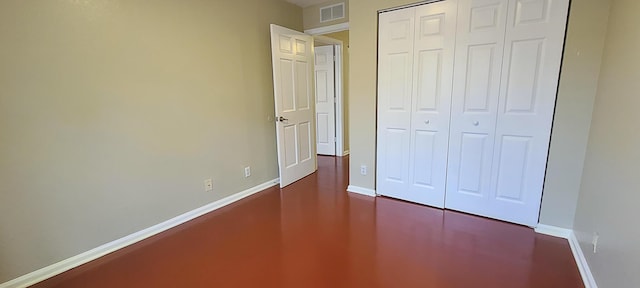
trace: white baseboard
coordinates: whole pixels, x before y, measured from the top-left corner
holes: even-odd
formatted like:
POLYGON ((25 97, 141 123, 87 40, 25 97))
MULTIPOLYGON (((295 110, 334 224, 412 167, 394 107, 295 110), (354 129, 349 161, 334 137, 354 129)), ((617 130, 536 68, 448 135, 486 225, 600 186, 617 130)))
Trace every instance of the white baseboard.
POLYGON ((543 224, 539 224, 535 229, 537 233, 563 238, 568 240, 571 250, 577 265, 585 286, 585 288, 597 288, 597 285, 586 260, 586 259, 575 234, 571 229, 562 228, 543 224))
POLYGON ((347 189, 348 192, 350 192, 363 195, 372 197, 376 197, 376 191, 372 189, 365 188, 351 185, 349 185, 347 189))
POLYGON ((542 224, 538 224, 536 228, 535 227, 535 232, 542 234, 548 235, 561 238, 568 239, 572 233, 571 229, 562 228, 554 226, 546 225, 542 224))
POLYGON ((597 288, 597 284, 591 271, 589 267, 586 259, 581 248, 578 240, 573 230, 568 239, 571 249, 578 267, 584 283, 585 288, 597 288))
POLYGON ((4 283, 0 284, 0 288, 20 288, 30 286, 76 267, 133 244, 189 221, 205 214, 221 208, 235 202, 264 190, 280 183, 279 179, 274 179, 243 191, 229 196, 183 214, 153 226, 108 243, 83 253, 61 261, 4 283))

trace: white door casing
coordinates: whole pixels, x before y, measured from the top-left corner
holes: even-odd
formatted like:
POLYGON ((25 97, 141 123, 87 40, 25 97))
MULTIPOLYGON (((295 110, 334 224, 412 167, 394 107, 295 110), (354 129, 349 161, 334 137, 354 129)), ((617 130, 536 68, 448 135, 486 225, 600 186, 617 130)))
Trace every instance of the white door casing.
POLYGON ((312 37, 303 33, 271 24, 271 39, 275 106, 277 145, 280 180, 280 186, 284 187, 316 171, 317 167, 317 158, 315 144, 315 125, 314 98, 313 94, 314 88, 313 65, 314 61, 312 37))
POLYGON ((377 190, 379 194, 438 207, 444 207, 450 110, 452 88, 457 0, 449 0, 380 14, 379 70, 378 103, 378 157, 377 190))
POLYGON ((327 155, 336 156, 336 136, 335 89, 334 45, 315 47, 315 71, 316 103, 317 153, 323 155, 327 155))

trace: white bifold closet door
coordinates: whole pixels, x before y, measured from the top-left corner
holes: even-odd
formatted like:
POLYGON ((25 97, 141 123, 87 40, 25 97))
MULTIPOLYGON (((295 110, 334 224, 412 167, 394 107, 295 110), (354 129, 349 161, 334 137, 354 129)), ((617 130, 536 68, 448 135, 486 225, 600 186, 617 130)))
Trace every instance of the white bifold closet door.
POLYGON ((457 210, 478 212, 478 207, 485 207, 492 187, 491 174, 500 87, 500 80, 507 14, 508 0, 459 0, 459 23, 457 31, 455 72, 453 92, 448 175, 447 184, 446 207, 457 210))
POLYGON ((438 207, 444 207, 450 111, 452 89, 457 0, 450 0, 441 2, 380 14, 379 71, 378 102, 377 193, 383 195, 438 207))
POLYGON ((563 47, 568 7, 568 0, 460 0, 456 48, 456 61, 452 107, 452 117, 446 201, 446 208, 457 210, 530 226, 537 225, 540 206, 563 47))
POLYGON ((537 225, 562 54, 569 0, 447 0, 383 13, 379 17, 378 145, 377 150, 378 161, 377 188, 378 194, 439 207, 443 207, 530 226, 537 225))

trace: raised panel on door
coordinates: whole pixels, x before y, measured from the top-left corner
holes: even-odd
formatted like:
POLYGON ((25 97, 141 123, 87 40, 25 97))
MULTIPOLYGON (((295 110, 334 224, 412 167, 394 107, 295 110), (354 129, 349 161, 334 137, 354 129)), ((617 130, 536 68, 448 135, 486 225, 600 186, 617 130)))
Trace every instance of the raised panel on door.
POLYGON ((276 118, 283 120, 277 122, 276 130, 278 151, 278 159, 281 188, 299 179, 312 173, 316 170, 315 125, 313 68, 314 59, 312 51, 313 41, 311 37, 299 32, 275 25, 271 25, 272 55, 274 90, 274 97, 276 118))
POLYGON ((290 59, 279 59, 280 65, 279 70, 280 82, 281 104, 280 103, 282 112, 291 112, 295 111, 296 102, 294 89, 295 89, 293 78, 294 78, 294 60, 290 59))
POLYGON ((495 155, 493 160, 492 181, 493 192, 490 198, 488 216, 533 227, 537 224, 545 172, 563 48, 569 0, 511 0, 506 30, 503 73, 501 81, 501 90, 497 115, 495 155))
POLYGON ((453 77, 457 7, 457 0, 449 0, 415 7, 415 30, 411 122, 411 148, 409 158, 409 189, 405 199, 411 201, 438 207, 444 207, 447 169, 447 157, 449 142, 449 125, 453 77))
POLYGON ((335 133, 336 129, 335 124, 335 88, 334 51, 334 47, 331 45, 315 47, 315 74, 316 100, 317 154, 336 156, 335 133))
POLYGON ((530 174, 527 172, 532 168, 531 149, 532 137, 508 136, 504 136, 498 140, 500 149, 496 159, 497 167, 497 175, 496 192, 495 196, 497 200, 509 202, 516 204, 522 204, 527 201, 525 184, 530 174))
POLYGON ((451 113, 450 138, 445 207, 456 210, 483 215, 491 190, 491 172, 492 168, 495 130, 497 115, 505 29, 507 21, 508 0, 460 0, 459 5, 455 58, 454 79, 451 113))
POLYGON ((400 129, 388 128, 382 136, 385 136, 381 143, 385 148, 380 155, 385 163, 385 171, 384 178, 382 180, 388 190, 388 196, 402 195, 404 193, 408 183, 408 174, 409 152, 406 148, 409 144, 409 131, 405 129, 400 129))
POLYGON ((311 48, 312 42, 302 39, 296 39, 296 54, 304 57, 296 59, 295 74, 296 99, 297 111, 305 116, 296 119, 298 130, 299 142, 297 147, 301 165, 313 166, 315 171, 316 162, 315 164, 315 132, 314 117, 307 117, 314 114, 312 104, 314 99, 312 89, 313 85, 312 78, 313 65, 309 61, 314 59, 304 56, 311 55, 311 48))
POLYGON ((378 194, 399 198, 403 198, 407 194, 409 187, 409 157, 411 133, 411 99, 412 85, 415 8, 410 8, 379 14, 379 24, 378 97, 377 158, 377 190, 378 194))
POLYGON ((312 134, 315 129, 312 129, 312 125, 311 121, 303 121, 298 124, 299 136, 299 158, 301 163, 312 161, 315 159, 315 152, 313 140, 314 138, 312 134))
POLYGON ((490 145, 491 139, 488 134, 467 133, 463 133, 460 142, 460 159, 458 167, 458 172, 456 176, 458 190, 456 192, 465 194, 480 198, 484 198, 486 192, 483 185, 483 173, 487 171, 487 166, 490 161, 486 161, 486 146, 490 145))
MULTIPOLYGON (((317 113, 317 119, 316 117, 317 127, 317 138, 318 148, 320 151, 320 146, 327 146, 329 145, 331 140, 329 131, 329 127, 330 123, 328 114, 326 113, 317 113)), ((319 151, 318 152, 320 154, 324 154, 319 151)))
POLYGON ((290 125, 283 125, 283 130, 284 154, 284 158, 283 165, 284 163, 284 168, 288 168, 293 167, 299 163, 299 156, 297 151, 298 143, 298 132, 297 125, 294 124, 290 125))

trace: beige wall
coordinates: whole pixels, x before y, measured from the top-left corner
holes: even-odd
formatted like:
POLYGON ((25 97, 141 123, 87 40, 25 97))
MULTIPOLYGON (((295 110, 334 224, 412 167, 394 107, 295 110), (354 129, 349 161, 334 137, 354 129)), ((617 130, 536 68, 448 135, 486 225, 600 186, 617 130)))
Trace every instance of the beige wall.
POLYGON ((612 0, 610 18, 594 110, 574 228, 590 267, 599 287, 640 287, 640 231, 637 227, 637 219, 640 219, 640 198, 638 181, 640 168, 640 136, 637 132, 640 121, 638 110, 640 106, 640 34, 639 1, 631 0, 612 0), (600 235, 597 254, 592 253, 592 236, 596 231, 600 235))
POLYGON ((568 29, 553 127, 540 219, 540 223, 565 228, 572 228, 578 196, 594 100, 596 93, 599 73, 607 26, 610 0, 573 0, 570 12, 568 29))
POLYGON ((343 124, 344 128, 343 130, 344 148, 345 152, 349 150, 349 95, 349 59, 350 61, 349 52, 349 30, 322 35, 339 40, 343 42, 343 52, 342 50, 343 58, 343 109, 344 113, 343 124))
MULTIPOLYGON (((566 56, 568 65, 563 66, 555 125, 552 134, 552 148, 550 155, 548 170, 554 173, 549 176, 544 189, 543 206, 540 217, 548 224, 570 228, 572 226, 587 133, 589 126, 598 68, 604 29, 598 26, 606 23, 606 17, 597 13, 599 8, 606 9, 606 1, 588 0, 574 0, 570 16, 572 25, 568 31, 566 56), (582 56, 577 55, 576 50, 580 50, 582 56)), ((350 185, 371 189, 375 188, 376 100, 377 11, 383 9, 409 4, 417 1, 411 0, 350 0, 351 72, 350 111, 351 118, 350 135, 351 154, 350 159, 350 185), (360 165, 368 165, 369 174, 365 176, 360 175, 360 165)))
POLYGON ((275 23, 298 30, 302 29, 302 10, 281 0, 155 1, 38 1, 0 0, 0 177, 0 283, 88 250, 258 184, 278 177, 274 122, 266 120, 274 112, 270 52, 269 23, 275 23), (214 192, 204 192, 203 181, 213 177, 214 192), (251 178, 243 178, 243 167, 251 165, 251 178))
POLYGON ((310 6, 303 9, 304 20, 304 30, 310 29, 332 25, 349 22, 349 0, 333 0, 310 6), (345 18, 321 23, 320 20, 320 8, 339 3, 345 3, 345 18))

